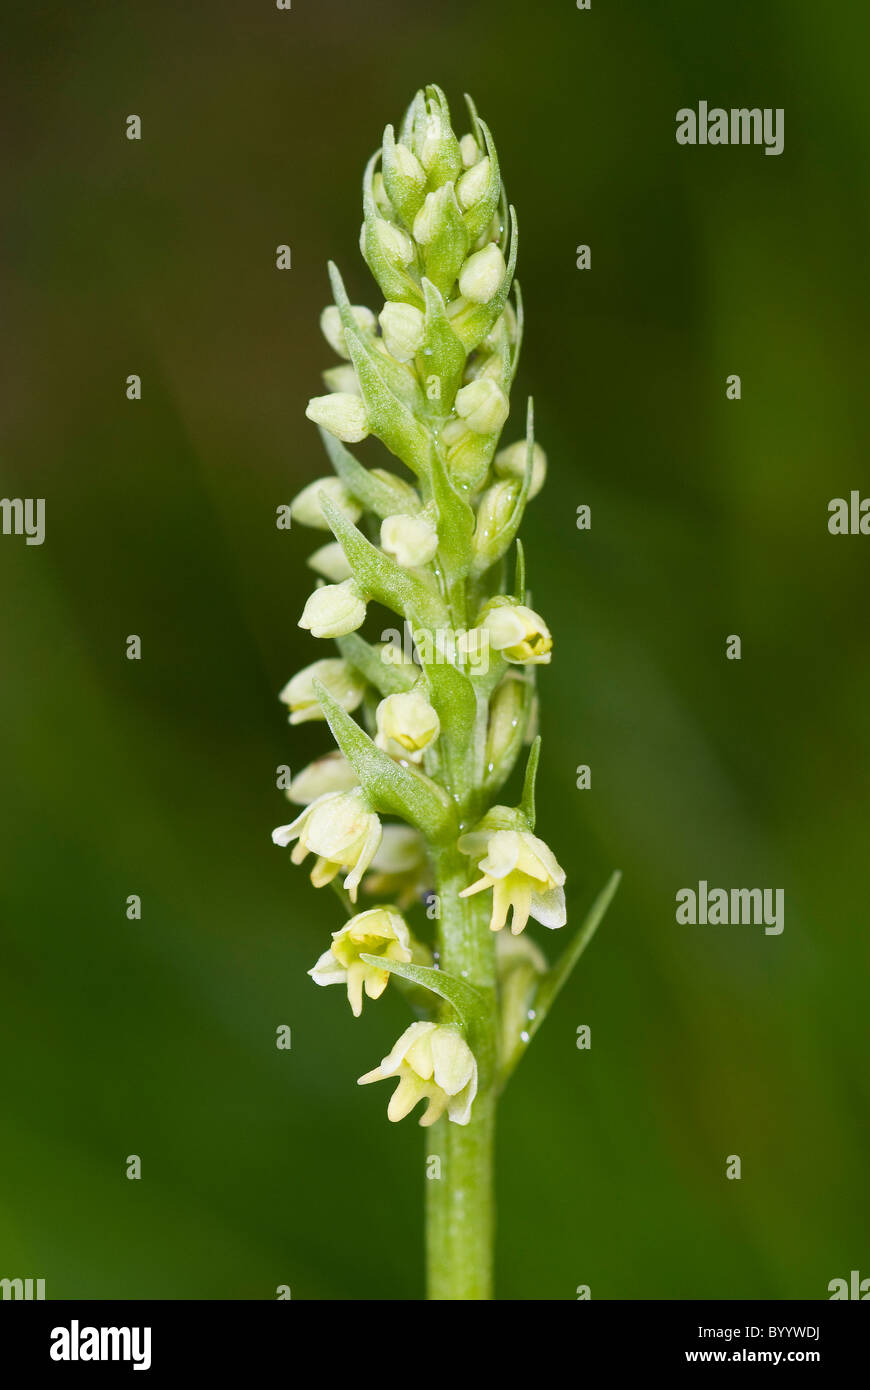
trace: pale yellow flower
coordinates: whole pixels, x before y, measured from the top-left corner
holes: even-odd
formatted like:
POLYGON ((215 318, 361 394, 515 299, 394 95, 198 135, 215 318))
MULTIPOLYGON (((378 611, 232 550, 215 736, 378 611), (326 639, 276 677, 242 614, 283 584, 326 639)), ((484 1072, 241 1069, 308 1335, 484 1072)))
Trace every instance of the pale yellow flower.
POLYGON ((348 999, 354 1016, 360 1017, 363 1005, 363 990, 370 999, 378 999, 389 983, 389 971, 372 965, 359 958, 364 954, 401 962, 411 962, 413 954, 409 929, 402 916, 387 907, 376 907, 355 915, 338 931, 332 934, 332 944, 308 973, 318 985, 342 984, 346 986, 348 999))
POLYGON ((272 832, 273 843, 285 847, 297 839, 292 855, 293 863, 300 864, 310 852, 318 856, 311 874, 311 880, 315 887, 322 887, 332 881, 340 871, 348 871, 343 885, 355 903, 359 884, 380 843, 382 831, 381 824, 361 788, 345 793, 338 792, 324 794, 308 806, 295 821, 272 832))
POLYGON ((566 925, 564 885, 566 876, 546 843, 528 830, 482 828, 464 835, 459 840, 459 849, 474 859, 484 876, 459 894, 465 898, 482 891, 494 890, 490 929, 497 932, 504 927, 511 912, 511 932, 516 936, 524 929, 530 916, 548 928, 557 928, 566 925))
POLYGON ((503 604, 495 604, 486 611, 480 625, 488 632, 492 647, 503 655, 507 661, 516 664, 549 664, 551 660, 552 636, 540 615, 524 605, 511 602, 503 604))
POLYGON ((425 695, 418 691, 395 693, 384 698, 377 707, 378 745, 389 750, 391 741, 397 743, 402 750, 414 754, 420 752, 439 736, 440 728, 439 716, 425 695))
POLYGON ((430 1126, 446 1111, 450 1120, 461 1125, 468 1124, 478 1081, 477 1064, 472 1052, 458 1028, 427 1022, 416 1022, 407 1029, 378 1067, 358 1079, 360 1085, 397 1076, 399 1083, 389 1102, 388 1119, 398 1121, 407 1115, 419 1101, 425 1098, 429 1104, 420 1119, 420 1125, 430 1126))

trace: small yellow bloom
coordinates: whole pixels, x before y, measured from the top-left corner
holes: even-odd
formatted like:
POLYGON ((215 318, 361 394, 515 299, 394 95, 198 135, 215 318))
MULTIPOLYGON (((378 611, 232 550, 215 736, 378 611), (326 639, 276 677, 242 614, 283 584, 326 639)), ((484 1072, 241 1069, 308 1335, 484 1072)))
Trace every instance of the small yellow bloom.
POLYGON ((427 1022, 416 1022, 407 1029, 378 1067, 358 1079, 360 1085, 397 1076, 399 1083, 389 1102, 388 1119, 398 1121, 407 1115, 424 1097, 429 1103, 419 1122, 424 1126, 432 1125, 446 1110, 451 1121, 463 1125, 468 1123, 477 1087, 477 1064, 472 1052, 458 1028, 427 1022))
POLYGON ((364 954, 401 962, 411 962, 413 955, 409 929, 402 916, 386 907, 376 907, 356 915, 332 936, 332 945, 308 972, 317 985, 346 984, 348 1000, 355 1018, 361 1016, 363 1004, 363 989, 370 1000, 379 998, 389 983, 389 971, 366 963, 359 958, 364 954))
POLYGON ((318 856, 311 874, 311 880, 315 887, 325 886, 343 870, 349 871, 343 885, 355 903, 359 884, 380 843, 382 831, 381 824, 361 789, 344 793, 336 792, 321 796, 305 809, 295 821, 272 831, 273 844, 285 847, 297 839, 292 855, 294 864, 300 864, 310 852, 318 856))
POLYGON ((482 891, 494 890, 490 929, 497 932, 504 927, 511 911, 511 930, 514 936, 523 931, 530 916, 546 927, 554 929, 566 925, 564 886, 566 875, 545 842, 527 830, 481 828, 462 836, 459 841, 460 850, 474 859, 484 876, 459 894, 465 898, 482 891))
POLYGON ((437 713, 424 694, 414 691, 391 694, 380 702, 377 709, 378 745, 389 749, 389 740, 396 741, 404 751, 414 754, 420 752, 439 736, 440 730, 440 721, 437 713))
POLYGON ((516 664, 549 664, 551 660, 552 636, 540 615, 524 605, 509 602, 491 606, 485 613, 479 625, 488 631, 492 647, 501 652, 507 661, 516 664))

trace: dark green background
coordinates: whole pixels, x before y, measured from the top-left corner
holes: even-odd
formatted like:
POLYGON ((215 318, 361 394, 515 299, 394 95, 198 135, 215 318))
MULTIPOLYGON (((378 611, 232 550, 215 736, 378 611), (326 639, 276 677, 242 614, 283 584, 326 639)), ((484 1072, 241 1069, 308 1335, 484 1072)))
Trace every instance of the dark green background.
POLYGON ((571 1299, 582 1282, 599 1298, 826 1297, 830 1279, 869 1269, 867 1169, 868 539, 828 536, 827 500, 868 484, 866 464, 868 171, 870 140, 866 5, 789 0, 551 3, 314 3, 167 3, 35 5, 7 16, 2 494, 47 498, 45 546, 2 537, 2 1141, 0 1145, 0 1276, 45 1277, 50 1297, 270 1298, 286 1282, 297 1299, 416 1298, 422 1293, 423 1136, 414 1124, 387 1125, 387 1090, 356 1088, 407 1021, 392 995, 354 1022, 338 990, 318 991, 305 974, 335 927, 337 906, 270 844, 270 828, 288 817, 274 770, 328 746, 322 725, 291 733, 275 695, 292 672, 326 652, 295 626, 309 586, 310 533, 274 529, 275 508, 326 468, 304 408, 331 356, 317 332, 329 255, 343 266, 354 298, 380 307, 357 252, 363 163, 419 84, 440 82, 458 112, 468 89, 493 128, 519 221, 528 335, 507 439, 520 435, 524 393, 532 391, 551 478, 524 526, 533 598, 555 632, 555 663, 544 673, 539 827, 569 872, 569 910, 575 922, 615 866, 626 876, 612 913, 508 1092, 500 1113, 498 1276, 501 1298, 571 1299), (673 895, 703 877, 716 885, 784 887, 786 932, 677 926, 673 895), (677 147, 674 113, 698 103, 785 107, 785 150, 677 147), (142 635, 143 661, 124 660, 126 634, 142 635), (143 375, 143 401, 124 399, 128 373, 143 375), (127 894, 143 896, 143 922, 125 920, 127 894), (293 271, 274 269, 275 246, 292 245, 293 271), (143 117, 141 144, 123 137, 129 112, 143 117), (743 401, 725 401, 725 377, 742 375, 743 401), (592 271, 574 269, 577 243, 592 245, 592 271), (742 662, 724 660, 729 633, 743 636, 742 662), (728 1154, 742 1155, 743 1180, 725 1181, 728 1154), (578 763, 592 765, 592 790, 574 789, 578 763), (592 505, 591 533, 573 527, 581 502, 592 505), (125 1180, 129 1153, 142 1155, 143 1180, 125 1180), (575 1049, 578 1024, 592 1025, 592 1051, 575 1049), (293 1027, 291 1053, 273 1044, 280 1023, 293 1027))

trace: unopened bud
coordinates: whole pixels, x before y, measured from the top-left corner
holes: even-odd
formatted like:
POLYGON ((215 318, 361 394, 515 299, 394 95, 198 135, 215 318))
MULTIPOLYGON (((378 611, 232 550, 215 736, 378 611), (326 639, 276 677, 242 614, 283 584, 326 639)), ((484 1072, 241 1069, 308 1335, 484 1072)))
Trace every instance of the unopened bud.
POLYGON ((481 344, 481 349, 493 352, 500 351, 506 346, 512 346, 517 340, 517 323, 516 314, 512 305, 508 302, 481 344))
POLYGON ((503 1065, 509 1068, 524 1048, 528 1038, 528 1023, 542 977, 547 972, 548 963, 543 953, 527 934, 515 935, 502 931, 497 934, 497 968, 499 987, 499 1055, 503 1065))
POLYGON ((458 140, 451 127, 447 105, 442 94, 438 93, 438 99, 430 99, 427 103, 426 115, 415 133, 415 146, 420 162, 434 183, 440 183, 457 177, 462 167, 462 159, 458 140))
POLYGON ((377 209, 388 220, 395 216, 395 210, 387 191, 383 175, 380 171, 374 174, 372 182, 372 193, 377 209))
POLYGON ((431 167, 437 155, 444 136, 444 124, 440 113, 430 111, 423 124, 419 140, 419 151, 421 164, 425 169, 431 167))
POLYGON ((503 390, 488 376, 472 382, 458 391, 455 404, 457 413, 466 423, 469 429, 478 434, 485 435, 497 433, 503 426, 509 415, 509 401, 503 390))
POLYGON ((488 356, 483 356, 474 360, 467 373, 469 381, 490 377, 500 385, 505 375, 505 361, 502 354, 494 352, 488 356))
POLYGON ((403 567, 412 568, 429 563, 437 552, 438 544, 438 534, 434 525, 424 516, 395 515, 383 519, 380 535, 382 549, 403 567))
POLYGON ((342 547, 338 542, 331 542, 321 547, 309 556, 307 562, 308 566, 322 577, 333 583, 339 583, 352 576, 352 571, 342 547))
POLYGON ((501 287, 506 273, 506 267, 503 255, 497 244, 489 243, 482 250, 475 252, 464 262, 459 275, 459 289, 464 298, 475 303, 487 303, 493 299, 501 287))
POLYGON ((491 162, 488 155, 465 172, 457 184, 457 198, 462 209, 467 210, 474 206, 486 193, 489 185, 491 173, 491 162))
POLYGON ((410 304, 394 302, 387 302, 379 316, 385 346, 389 352, 397 361, 406 362, 414 358, 422 345, 425 332, 425 316, 419 309, 410 304))
POLYGON ((498 482, 485 491, 479 504, 473 543, 476 554, 484 556, 494 540, 501 535, 513 515, 520 489, 519 484, 511 480, 498 482))
POLYGON ((286 791, 287 799, 301 805, 309 805, 319 797, 330 793, 351 791, 359 784, 355 771, 340 752, 334 751, 314 761, 294 777, 286 791))
POLYGON ((392 740, 409 752, 419 752, 430 744, 440 733, 440 721, 437 713, 424 695, 415 691, 392 694, 380 702, 377 709, 378 732, 384 740, 392 740))
POLYGON ((459 142, 462 161, 465 169, 470 169, 480 160, 481 154, 480 148, 475 137, 469 133, 463 136, 459 142))
MULTIPOLYGON (((494 464, 495 471, 501 478, 513 478, 522 481, 525 475, 527 459, 527 445, 525 441, 519 441, 502 449, 496 454, 494 464)), ((533 449, 532 477, 528 495, 531 499, 540 492, 546 478, 547 460, 545 452, 539 444, 535 443, 533 449)))
POLYGON ((434 242, 443 229, 452 209, 451 205, 455 205, 455 190, 453 184, 448 182, 434 191, 427 194, 422 207, 415 218, 413 225, 413 235, 416 242, 423 247, 434 242))
POLYGON ((299 492, 290 505, 291 517, 296 521, 307 526, 323 530, 331 529, 321 509, 320 493, 325 493, 338 509, 350 520, 355 522, 362 514, 362 507, 350 493, 340 479, 334 476, 329 476, 314 481, 299 492))
POLYGON ((402 177, 410 179, 421 186, 425 185, 426 179, 425 171, 414 153, 405 144, 397 143, 394 147, 394 159, 396 170, 402 177))
POLYGON ((415 511, 420 508, 420 497, 415 488, 404 479, 386 469, 378 468, 372 468, 371 474, 391 489, 395 499, 395 512, 410 510, 415 511))
POLYGON ((385 132, 382 153, 383 180, 390 199, 407 225, 411 224, 423 200, 426 186, 426 173, 416 156, 405 144, 395 142, 392 127, 388 126, 385 132))
MULTIPOLYGON (((382 253, 392 265, 405 267, 413 261, 415 253, 411 238, 400 228, 382 218, 376 218, 370 223, 369 234, 375 238, 382 253)), ((362 237, 364 242, 366 234, 366 226, 364 223, 362 237)))
POLYGON ((323 381, 331 393, 339 392, 349 394, 361 395, 360 384, 355 369, 351 363, 346 362, 325 370, 322 374, 323 381))
POLYGON ((342 441, 349 443, 359 442, 366 438, 370 432, 368 418, 365 406, 360 396, 346 392, 335 392, 328 395, 312 398, 306 409, 306 416, 342 441))
POLYGON ((290 711, 289 723, 294 724, 325 718, 314 688, 315 680, 320 682, 345 711, 351 712, 359 706, 365 693, 366 682, 353 667, 340 658, 327 658, 315 662, 295 674, 286 684, 280 693, 279 699, 290 711))
POLYGON ((339 584, 325 585, 315 590, 308 598, 298 625, 311 631, 313 636, 319 638, 332 638, 346 635, 361 627, 366 615, 366 605, 353 581, 349 580, 339 584))
POLYGON ((486 762, 488 767, 494 768, 499 767, 503 758, 518 741, 520 723, 524 719, 528 693, 528 687, 523 677, 517 673, 510 672, 497 689, 491 699, 486 744, 486 762))
MULTIPOLYGON (((337 355, 346 359, 350 358, 339 311, 333 304, 323 310, 320 321, 321 331, 332 349, 337 355)), ((365 306, 352 306, 351 312, 358 327, 362 333, 374 334, 377 324, 376 318, 372 311, 365 306)))
POLYGON ((476 489, 482 484, 489 470, 491 445, 487 437, 474 433, 462 419, 455 418, 448 421, 440 434, 445 449, 448 473, 453 482, 465 489, 476 489))

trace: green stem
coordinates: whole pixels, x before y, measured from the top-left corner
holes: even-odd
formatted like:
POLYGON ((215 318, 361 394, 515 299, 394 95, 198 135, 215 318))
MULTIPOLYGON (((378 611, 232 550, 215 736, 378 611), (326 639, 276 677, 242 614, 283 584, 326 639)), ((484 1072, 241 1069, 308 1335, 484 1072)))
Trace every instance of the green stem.
POLYGON ((470 1041, 478 1063, 478 1090, 467 1126, 441 1119, 427 1135, 427 1248, 428 1298, 435 1300, 485 1300, 493 1297, 495 1078, 496 1035, 494 938, 488 928, 486 902, 458 897, 468 880, 468 861, 453 847, 441 855, 436 866, 440 910, 439 931, 442 968, 469 981, 486 997, 488 1006, 470 1041))

